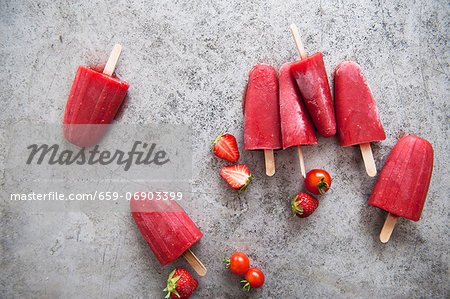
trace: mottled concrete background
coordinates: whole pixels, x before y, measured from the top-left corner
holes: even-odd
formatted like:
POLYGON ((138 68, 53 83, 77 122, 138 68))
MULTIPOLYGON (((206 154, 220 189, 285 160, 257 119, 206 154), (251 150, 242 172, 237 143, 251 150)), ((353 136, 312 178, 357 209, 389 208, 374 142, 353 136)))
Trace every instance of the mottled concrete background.
MULTIPOLYGON (((114 43, 121 43, 124 49, 116 71, 118 76, 129 83, 128 101, 119 124, 191 124, 193 129, 193 202, 184 208, 205 235, 193 248, 208 268, 208 275, 200 279, 194 298, 256 298, 343 297, 380 298, 449 297, 448 271, 449 233, 448 143, 449 53, 448 48, 449 6, 447 1, 273 1, 150 1, 1 1, 0 6, 0 123, 3 133, 8 124, 22 121, 61 123, 69 91, 78 65, 105 62, 114 43), (418 135, 430 141, 435 149, 434 173, 421 220, 417 223, 400 218, 389 243, 384 245, 377 240, 386 212, 366 204, 375 180, 365 175, 358 147, 340 148, 336 137, 329 139, 319 138, 319 145, 304 147, 307 168, 326 168, 333 177, 333 192, 321 197, 319 209, 308 219, 290 219, 290 198, 303 189, 295 148, 276 152, 277 174, 270 179, 264 175, 262 152, 243 152, 243 116, 241 112, 241 98, 250 67, 261 62, 279 68, 284 62, 298 59, 289 28, 291 21, 298 25, 308 54, 322 50, 329 77, 340 62, 347 59, 359 62, 374 93, 388 139, 373 145, 377 166, 381 167, 400 132, 418 135), (226 163, 210 154, 210 142, 224 127, 236 135, 242 154, 240 161, 249 165, 256 179, 240 198, 220 177, 218 171, 226 163), (237 250, 247 252, 253 265, 260 267, 267 277, 264 287, 246 294, 240 290, 239 279, 225 270, 220 260, 237 250)), ((144 241, 128 213, 40 213, 12 210, 2 203, 0 226, 0 297, 122 298, 133 297, 162 298, 166 277, 175 266, 190 268, 182 258, 162 268, 144 241)), ((0 163, 2 185, 4 181, 4 158, 9 145, 0 138, 0 163)))

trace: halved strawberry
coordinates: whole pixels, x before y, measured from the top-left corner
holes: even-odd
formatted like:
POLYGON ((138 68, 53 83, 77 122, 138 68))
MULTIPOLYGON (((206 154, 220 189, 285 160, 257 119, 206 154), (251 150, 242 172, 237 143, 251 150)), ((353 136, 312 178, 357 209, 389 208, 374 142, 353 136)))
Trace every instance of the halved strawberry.
POLYGON ((237 165, 229 166, 221 168, 220 174, 227 182, 231 187, 235 189, 239 189, 239 194, 245 190, 249 183, 255 176, 251 175, 248 166, 242 164, 237 165))
POLYGON ((234 163, 235 162, 239 159, 239 153, 235 137, 233 135, 229 134, 225 133, 227 134, 221 134, 212 142, 213 144, 213 148, 214 154, 218 157, 229 161, 234 163))

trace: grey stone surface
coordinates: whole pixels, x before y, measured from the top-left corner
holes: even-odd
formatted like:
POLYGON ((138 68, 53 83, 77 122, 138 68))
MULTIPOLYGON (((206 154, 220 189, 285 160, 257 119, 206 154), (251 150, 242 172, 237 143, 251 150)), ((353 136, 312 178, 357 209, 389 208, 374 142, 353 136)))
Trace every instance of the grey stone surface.
MULTIPOLYGON (((67 98, 78 64, 104 63, 113 44, 120 43, 125 47, 115 73, 131 85, 126 106, 118 122, 126 124, 191 124, 193 129, 193 202, 186 210, 205 235, 193 248, 208 269, 207 277, 197 277, 200 285, 193 298, 349 298, 403 298, 426 297, 444 298, 449 296, 448 261, 448 199, 449 53, 448 48, 449 6, 447 1, 286 1, 68 1, 1 1, 0 6, 0 126, 3 133, 8 125, 23 120, 38 122, 61 123, 67 98), (291 21, 298 25, 308 54, 322 50, 330 80, 334 68, 345 59, 354 60, 361 65, 372 89, 388 138, 373 145, 377 167, 381 167, 400 132, 418 135, 430 141, 435 149, 434 171, 422 218, 418 223, 400 218, 388 245, 377 240, 386 212, 366 204, 375 180, 365 175, 358 147, 340 148, 336 137, 328 139, 319 138, 319 145, 305 147, 306 168, 326 168, 333 177, 333 191, 321 197, 319 209, 308 219, 291 219, 290 200, 295 193, 304 190, 294 148, 276 152, 277 173, 271 178, 264 176, 263 153, 243 151, 243 120, 241 98, 250 67, 261 62, 279 68, 284 62, 298 59, 289 28, 291 21), (247 163, 257 178, 240 197, 219 176, 219 169, 227 163, 216 158, 209 151, 210 142, 224 127, 236 136, 241 150, 240 162, 247 163), (241 291, 239 280, 224 269, 220 259, 240 250, 248 254, 253 265, 260 267, 267 277, 264 287, 246 294, 241 291)), ((0 297, 93 297, 140 297, 161 298, 166 277, 175 266, 189 267, 182 258, 162 268, 144 241, 128 213, 40 213, 12 210, 2 203, 0 226, 0 297)), ((0 136, 0 163, 2 185, 4 180, 5 139, 0 136)))

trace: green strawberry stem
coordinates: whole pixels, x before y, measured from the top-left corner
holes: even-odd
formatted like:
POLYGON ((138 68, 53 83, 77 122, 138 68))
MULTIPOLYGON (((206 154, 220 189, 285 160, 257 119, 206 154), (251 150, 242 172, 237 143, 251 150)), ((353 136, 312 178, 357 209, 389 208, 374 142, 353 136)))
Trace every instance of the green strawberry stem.
POLYGON ((297 214, 299 215, 303 215, 304 211, 303 206, 302 208, 301 204, 304 200, 305 199, 301 199, 301 200, 297 202, 298 195, 295 195, 294 199, 293 199, 291 204, 291 208, 294 213, 293 217, 294 219, 297 214))
POLYGON ((250 175, 246 182, 244 186, 243 186, 239 189, 238 194, 239 196, 244 190, 245 192, 245 190, 249 184, 251 180, 255 178, 253 174, 251 175, 250 175))
POLYGON ((168 280, 167 287, 162 291, 167 291, 168 293, 165 297, 165 298, 169 298, 171 294, 172 293, 173 293, 179 297, 180 299, 181 297, 177 291, 176 289, 177 285, 176 283, 181 277, 181 275, 174 277, 173 276, 176 270, 175 268, 170 274, 168 280))
POLYGON ((246 280, 241 280, 242 283, 244 283, 244 285, 242 289, 245 291, 249 291, 251 288, 250 283, 246 280))
POLYGON ((227 134, 226 131, 222 131, 219 135, 215 140, 211 141, 212 145, 210 149, 210 151, 212 151, 214 147, 214 146, 220 139, 223 135, 227 134))
POLYGON ((324 178, 321 178, 321 179, 318 184, 317 186, 318 188, 319 193, 322 194, 326 193, 330 187, 325 181, 324 183, 324 178))

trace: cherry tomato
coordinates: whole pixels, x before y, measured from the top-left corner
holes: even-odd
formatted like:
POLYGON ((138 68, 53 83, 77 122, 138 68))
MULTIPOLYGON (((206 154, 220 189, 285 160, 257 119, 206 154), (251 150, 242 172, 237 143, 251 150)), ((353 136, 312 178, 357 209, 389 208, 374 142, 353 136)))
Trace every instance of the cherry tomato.
POLYGON ((251 287, 252 288, 260 288, 263 284, 265 279, 263 273, 260 269, 256 268, 250 268, 245 275, 245 280, 240 281, 245 283, 244 287, 243 285, 243 290, 249 291, 251 287))
POLYGON ((236 275, 243 275, 248 271, 249 267, 249 260, 247 256, 243 253, 239 252, 237 252, 233 254, 229 260, 223 260, 227 265, 232 273, 236 275))
POLYGON ((331 178, 329 174, 325 170, 319 169, 313 169, 307 173, 305 180, 305 185, 307 190, 314 194, 318 195, 326 193, 329 189, 331 185, 331 178))

